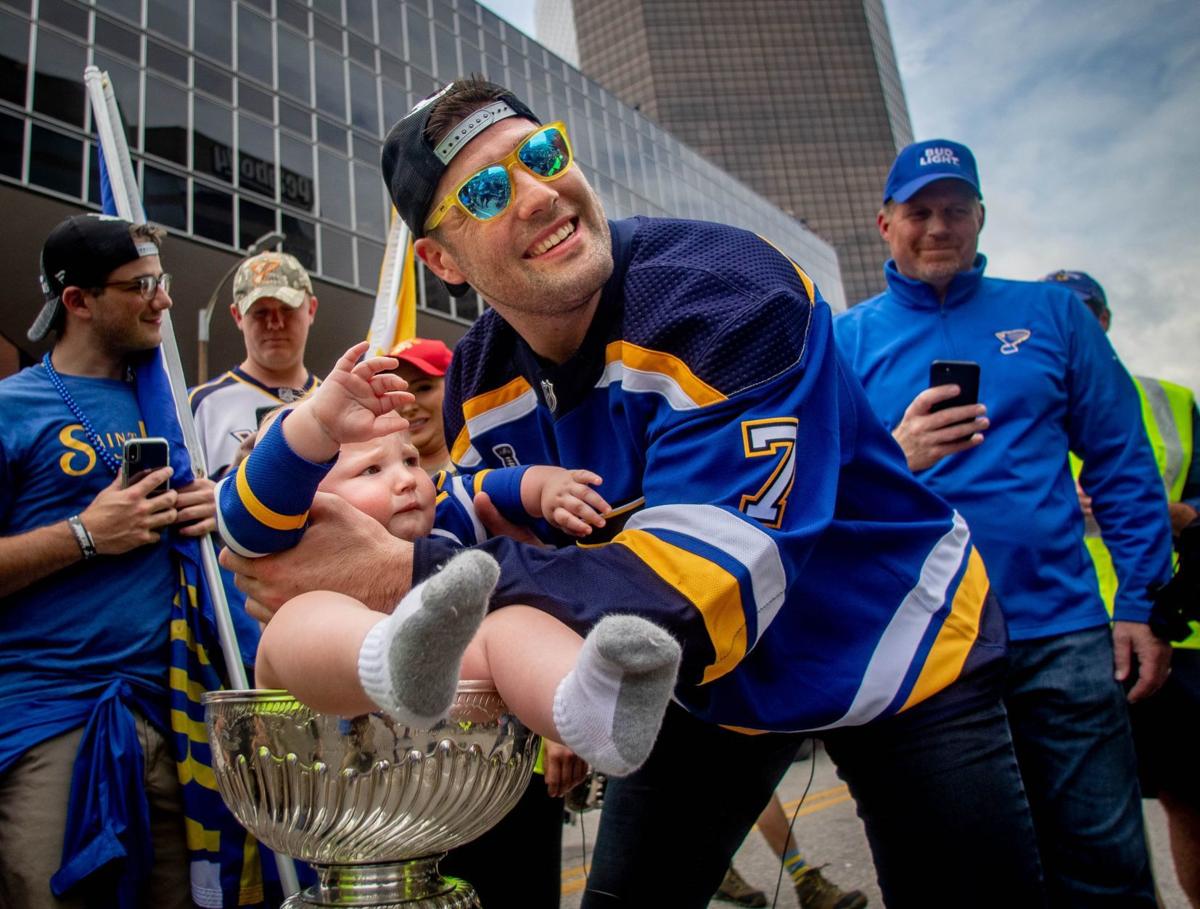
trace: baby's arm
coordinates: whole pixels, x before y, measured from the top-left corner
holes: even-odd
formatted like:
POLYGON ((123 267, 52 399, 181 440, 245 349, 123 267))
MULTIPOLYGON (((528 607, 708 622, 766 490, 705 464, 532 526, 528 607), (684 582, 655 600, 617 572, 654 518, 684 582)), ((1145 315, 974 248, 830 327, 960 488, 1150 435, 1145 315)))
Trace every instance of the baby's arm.
POLYGON ((235 552, 247 558, 255 558, 295 546, 303 534, 317 488, 332 466, 332 461, 316 463, 300 456, 291 448, 285 437, 285 430, 294 417, 294 412, 286 411, 268 424, 256 446, 237 468, 225 476, 216 487, 218 529, 226 544, 235 552))
POLYGON ((296 407, 284 430, 288 444, 296 454, 311 461, 320 462, 333 458, 342 443, 364 441, 406 429, 407 422, 395 410, 413 397, 404 390, 408 385, 396 375, 386 371, 397 367, 398 361, 390 357, 375 357, 357 362, 369 345, 364 340, 345 352, 322 383, 296 407))
POLYGON ((520 497, 525 510, 532 516, 541 517, 560 530, 575 536, 584 537, 591 533, 593 528, 605 527, 604 514, 610 511, 611 507, 602 496, 591 487, 602 483, 601 477, 587 470, 571 470, 554 466, 532 466, 526 470, 521 480, 520 497))

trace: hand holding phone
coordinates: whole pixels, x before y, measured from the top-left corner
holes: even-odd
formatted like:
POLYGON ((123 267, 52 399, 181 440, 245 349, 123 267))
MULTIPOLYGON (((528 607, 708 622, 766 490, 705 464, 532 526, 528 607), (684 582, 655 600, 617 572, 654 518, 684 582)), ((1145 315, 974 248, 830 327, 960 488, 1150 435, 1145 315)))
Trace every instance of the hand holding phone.
MULTIPOLYGON (((127 487, 150 472, 169 465, 169 443, 165 438, 157 437, 127 439, 124 445, 124 452, 122 464, 122 486, 127 487)), ((165 482, 150 492, 151 496, 158 495, 166 491, 170 486, 165 482)))
POLYGON ((958 386, 960 390, 958 394, 950 398, 933 404, 930 408, 931 413, 954 407, 977 403, 980 374, 980 364, 971 361, 935 360, 930 364, 930 387, 952 384, 958 386))

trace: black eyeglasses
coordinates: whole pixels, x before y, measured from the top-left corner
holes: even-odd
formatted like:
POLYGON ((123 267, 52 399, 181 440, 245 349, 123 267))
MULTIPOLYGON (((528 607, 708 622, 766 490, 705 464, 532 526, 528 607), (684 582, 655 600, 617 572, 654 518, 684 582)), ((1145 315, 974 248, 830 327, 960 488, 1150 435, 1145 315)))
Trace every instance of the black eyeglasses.
POLYGON ((144 275, 124 281, 112 282, 101 285, 102 288, 115 287, 131 292, 137 291, 144 302, 149 302, 154 299, 160 286, 165 295, 170 295, 170 288, 172 281, 172 276, 168 272, 157 275, 144 275))

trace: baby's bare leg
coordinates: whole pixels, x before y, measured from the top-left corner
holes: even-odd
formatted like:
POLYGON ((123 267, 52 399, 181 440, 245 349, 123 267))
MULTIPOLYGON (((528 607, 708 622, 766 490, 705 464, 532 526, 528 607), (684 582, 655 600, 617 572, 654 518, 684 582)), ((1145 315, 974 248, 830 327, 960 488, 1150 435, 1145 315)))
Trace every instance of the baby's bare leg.
POLYGON ((595 625, 584 640, 553 617, 532 608, 511 606, 489 613, 476 638, 462 677, 487 671, 511 710, 531 729, 566 745, 601 772, 620 776, 631 772, 645 760, 653 744, 675 683, 680 656, 679 644, 665 631, 647 620, 633 616, 607 616, 595 625))
POLYGON ((364 691, 359 681, 357 668, 359 651, 369 631, 386 616, 343 594, 327 591, 315 591, 303 594, 287 602, 264 628, 256 660, 256 685, 261 688, 283 688, 317 711, 347 716, 357 715, 378 709, 364 691))
POLYGON ((487 614, 464 658, 461 675, 465 679, 492 679, 509 710, 533 731, 556 741, 560 740, 553 718, 553 698, 555 690, 576 663, 583 639, 570 628, 548 614, 532 607, 517 605, 502 608, 487 614))

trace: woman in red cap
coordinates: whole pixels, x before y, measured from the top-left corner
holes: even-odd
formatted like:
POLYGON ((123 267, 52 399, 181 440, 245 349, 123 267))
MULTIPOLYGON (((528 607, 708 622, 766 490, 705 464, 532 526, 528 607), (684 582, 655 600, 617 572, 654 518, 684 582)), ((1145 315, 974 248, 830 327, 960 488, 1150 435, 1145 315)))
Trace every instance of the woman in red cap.
POLYGON ((408 383, 408 390, 416 399, 401 411, 401 415, 408 420, 412 441, 419 452, 421 467, 430 474, 440 470, 454 472, 443 427, 443 394, 444 376, 450 364, 452 353, 444 342, 432 339, 413 338, 398 343, 388 354, 401 362, 394 372, 408 383))

